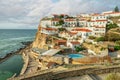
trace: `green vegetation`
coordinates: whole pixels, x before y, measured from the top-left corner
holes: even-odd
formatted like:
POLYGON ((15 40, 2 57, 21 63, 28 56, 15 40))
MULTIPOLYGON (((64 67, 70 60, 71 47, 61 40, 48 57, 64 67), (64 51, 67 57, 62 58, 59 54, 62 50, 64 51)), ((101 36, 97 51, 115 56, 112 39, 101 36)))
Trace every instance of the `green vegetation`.
POLYGON ((119 9, 117 5, 114 9, 114 12, 119 12, 119 9))
POLYGON ((102 51, 106 49, 107 48, 101 47, 100 51, 101 50, 102 51))
POLYGON ((75 51, 79 52, 80 51, 84 50, 84 48, 80 46, 75 46, 75 51))
POLYGON ((64 15, 60 15, 59 17, 60 19, 64 18, 64 15))
POLYGON ((96 38, 97 37, 91 36, 89 36, 89 39, 93 39, 92 40, 96 38))
POLYGON ((59 22, 54 26, 60 26, 64 24, 64 21, 63 20, 59 20, 59 22))
POLYGON ((115 46, 114 47, 115 50, 120 50, 120 45, 117 45, 115 46))
POLYGON ((115 42, 117 44, 115 45, 120 45, 120 40, 115 42))
POLYGON ((65 21, 61 20, 59 21, 59 25, 61 25, 65 23, 63 22, 65 21))
POLYGON ((119 34, 112 32, 108 32, 110 33, 107 33, 105 37, 107 39, 105 40, 111 41, 115 41, 113 42, 120 40, 120 34, 119 34))
POLYGON ((98 37, 94 40, 98 42, 101 41, 105 41, 105 37, 98 37))
POLYGON ((58 28, 59 31, 67 31, 66 28, 58 28))
POLYGON ((112 73, 108 75, 105 79, 106 80, 120 80, 120 75, 119 75, 116 73, 112 73))
POLYGON ((109 23, 111 24, 107 24, 106 27, 107 31, 113 28, 115 28, 120 27, 115 23, 109 23))

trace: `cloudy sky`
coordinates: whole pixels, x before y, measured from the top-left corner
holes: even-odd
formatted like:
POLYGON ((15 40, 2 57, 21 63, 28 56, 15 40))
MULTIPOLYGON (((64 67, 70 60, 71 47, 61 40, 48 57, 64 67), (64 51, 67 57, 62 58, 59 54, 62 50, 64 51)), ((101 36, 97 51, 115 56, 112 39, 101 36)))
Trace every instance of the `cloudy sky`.
POLYGON ((0 0, 0 29, 18 29, 37 29, 38 24, 41 18, 48 15, 56 13, 61 14, 59 13, 71 14, 88 13, 92 13, 94 12, 99 13, 103 11, 108 11, 113 10, 115 6, 118 6, 120 9, 120 0, 0 0))

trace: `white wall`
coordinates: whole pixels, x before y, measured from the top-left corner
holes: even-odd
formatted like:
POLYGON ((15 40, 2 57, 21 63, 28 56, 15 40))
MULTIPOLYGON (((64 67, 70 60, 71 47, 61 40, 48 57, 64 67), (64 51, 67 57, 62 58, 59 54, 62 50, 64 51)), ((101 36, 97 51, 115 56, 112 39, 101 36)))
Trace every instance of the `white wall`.
POLYGON ((51 24, 51 20, 43 20, 42 19, 41 24, 42 27, 46 27, 48 26, 46 25, 51 26, 52 22, 51 24))

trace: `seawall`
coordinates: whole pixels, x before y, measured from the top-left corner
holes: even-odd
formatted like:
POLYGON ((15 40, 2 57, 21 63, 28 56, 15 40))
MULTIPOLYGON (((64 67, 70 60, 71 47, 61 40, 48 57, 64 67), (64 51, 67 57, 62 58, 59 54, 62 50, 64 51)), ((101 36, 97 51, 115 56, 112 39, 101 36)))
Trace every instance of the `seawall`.
POLYGON ((28 54, 22 53, 22 57, 24 61, 24 64, 20 73, 20 75, 24 74, 27 68, 29 60, 29 58, 28 54))

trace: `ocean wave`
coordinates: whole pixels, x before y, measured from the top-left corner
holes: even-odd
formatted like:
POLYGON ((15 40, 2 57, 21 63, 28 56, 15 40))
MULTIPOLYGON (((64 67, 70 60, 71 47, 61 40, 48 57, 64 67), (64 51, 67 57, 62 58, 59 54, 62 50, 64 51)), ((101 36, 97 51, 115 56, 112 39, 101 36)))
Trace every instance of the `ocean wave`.
POLYGON ((6 48, 7 50, 7 47, 17 46, 19 44, 17 43, 8 43, 10 44, 5 44, 1 46, 0 45, 0 50, 3 49, 5 49, 6 48))
POLYGON ((34 35, 33 37, 24 37, 12 38, 4 39, 0 40, 1 41, 8 41, 19 40, 32 39, 34 39, 34 35))
POLYGON ((20 48, 24 46, 21 44, 16 43, 18 44, 13 44, 5 45, 3 48, 3 45, 0 49, 0 57, 3 57, 10 52, 15 51, 20 48))
POLYGON ((14 51, 24 46, 21 42, 29 41, 33 41, 31 40, 35 38, 32 37, 21 37, 17 38, 13 38, 0 40, 0 56, 3 56, 12 51, 14 51))

